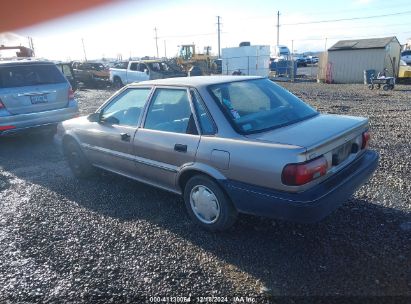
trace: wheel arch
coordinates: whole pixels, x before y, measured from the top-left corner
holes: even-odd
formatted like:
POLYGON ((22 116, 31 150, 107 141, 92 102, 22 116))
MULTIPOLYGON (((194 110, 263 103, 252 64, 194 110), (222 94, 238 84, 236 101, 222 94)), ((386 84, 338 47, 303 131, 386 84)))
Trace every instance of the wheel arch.
POLYGON ((83 149, 83 148, 78 139, 74 134, 70 132, 66 132, 63 136, 61 141, 63 153, 65 153, 65 147, 69 141, 74 141, 79 146, 82 151, 83 149))
POLYGON ((181 191, 183 194, 185 185, 190 178, 196 175, 204 175, 209 177, 218 182, 219 181, 228 179, 221 172, 210 166, 203 164, 193 164, 195 165, 191 165, 183 167, 178 174, 177 177, 176 183, 178 187, 181 191))

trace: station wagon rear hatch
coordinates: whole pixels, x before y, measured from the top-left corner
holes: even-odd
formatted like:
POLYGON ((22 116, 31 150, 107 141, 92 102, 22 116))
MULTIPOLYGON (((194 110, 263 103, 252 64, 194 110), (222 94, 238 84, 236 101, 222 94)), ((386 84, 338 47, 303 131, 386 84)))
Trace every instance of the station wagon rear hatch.
POLYGON ((30 62, 26 63, 7 64, 0 66, 0 99, 8 111, 12 114, 24 114, 51 110, 63 108, 67 106, 69 99, 69 95, 70 85, 58 69, 55 64, 49 63, 42 63, 30 62))

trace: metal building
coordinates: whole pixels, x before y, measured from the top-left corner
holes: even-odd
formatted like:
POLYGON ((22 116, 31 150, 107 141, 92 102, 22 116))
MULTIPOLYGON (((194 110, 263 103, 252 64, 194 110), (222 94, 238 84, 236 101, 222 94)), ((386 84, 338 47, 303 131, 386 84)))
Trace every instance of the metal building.
POLYGON ((379 38, 354 40, 341 40, 331 47, 328 51, 328 56, 327 73, 333 83, 364 83, 364 70, 375 70, 376 73, 381 72, 386 68, 388 70, 385 76, 398 76, 401 46, 396 37, 379 38))

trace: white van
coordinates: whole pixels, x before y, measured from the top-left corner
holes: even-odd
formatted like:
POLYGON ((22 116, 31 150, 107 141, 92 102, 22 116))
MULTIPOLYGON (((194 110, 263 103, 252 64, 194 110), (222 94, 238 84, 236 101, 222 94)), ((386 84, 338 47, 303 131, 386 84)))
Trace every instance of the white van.
POLYGON ((289 48, 287 46, 281 45, 277 45, 276 44, 275 49, 274 57, 281 59, 287 59, 289 58, 291 54, 289 48))

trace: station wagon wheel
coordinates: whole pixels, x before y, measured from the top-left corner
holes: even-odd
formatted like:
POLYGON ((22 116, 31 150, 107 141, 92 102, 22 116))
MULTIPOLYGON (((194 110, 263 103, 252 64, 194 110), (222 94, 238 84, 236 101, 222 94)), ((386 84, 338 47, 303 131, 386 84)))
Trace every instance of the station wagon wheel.
POLYGON ((184 199, 189 215, 197 224, 206 229, 212 231, 222 231, 227 229, 233 225, 237 217, 237 211, 226 195, 221 189, 219 185, 209 177, 202 175, 196 175, 189 180, 186 185, 184 191, 184 199))
POLYGON ((94 169, 87 159, 83 152, 77 143, 72 139, 70 139, 65 142, 63 147, 64 151, 64 154, 66 158, 70 168, 75 177, 80 178, 85 178, 90 176, 94 173, 94 169))

